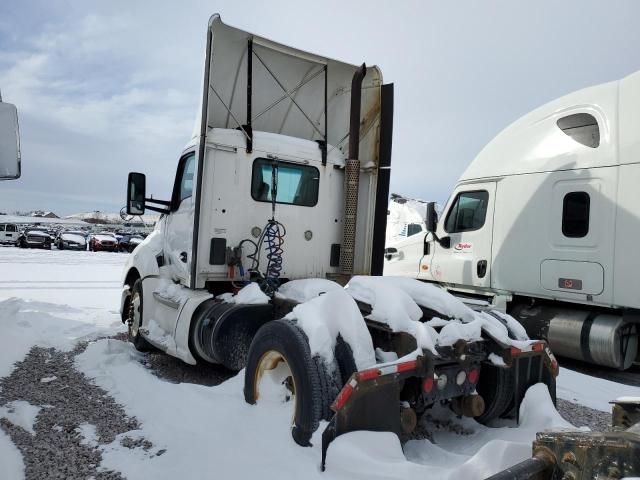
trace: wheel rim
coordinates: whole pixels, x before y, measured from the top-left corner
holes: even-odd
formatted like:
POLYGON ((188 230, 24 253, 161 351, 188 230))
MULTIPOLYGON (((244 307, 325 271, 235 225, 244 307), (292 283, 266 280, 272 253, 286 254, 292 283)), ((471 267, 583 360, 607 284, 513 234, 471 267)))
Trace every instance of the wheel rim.
POLYGON ((274 350, 270 350, 263 354, 259 361, 255 373, 254 380, 255 402, 262 400, 284 403, 290 403, 292 411, 291 416, 291 425, 293 426, 295 422, 295 415, 297 407, 297 401, 295 379, 286 358, 281 353, 274 350))
POLYGON ((129 331, 132 337, 136 337, 139 331, 141 320, 140 308, 141 304, 140 300, 140 296, 137 292, 132 295, 130 311, 129 320, 129 331))

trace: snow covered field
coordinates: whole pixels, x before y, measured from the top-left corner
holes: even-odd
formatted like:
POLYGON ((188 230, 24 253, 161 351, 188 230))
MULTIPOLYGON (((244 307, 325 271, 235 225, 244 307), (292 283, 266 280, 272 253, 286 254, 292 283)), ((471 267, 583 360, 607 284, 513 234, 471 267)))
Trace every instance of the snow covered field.
MULTIPOLYGON (((253 478, 323 478, 327 479, 414 478, 482 478, 529 456, 535 432, 547 428, 572 428, 553 408, 545 386, 539 385, 530 390, 524 402, 520 427, 486 428, 469 419, 449 419, 434 434, 434 444, 428 440, 411 440, 403 448, 394 434, 357 432, 340 437, 330 446, 326 473, 320 473, 320 430, 315 434, 312 448, 302 448, 293 443, 289 431, 290 412, 287 405, 274 402, 251 406, 243 401, 242 373, 215 387, 186 383, 174 384, 155 376, 143 356, 124 341, 103 338, 90 343, 86 350, 75 357, 75 367, 122 405, 127 415, 138 420, 140 429, 120 434, 112 441, 104 441, 89 421, 76 425, 77 440, 101 454, 100 470, 113 470, 130 479, 253 478), (124 436, 151 442, 152 448, 131 448, 123 445, 124 436)), ((0 249, 0 377, 7 377, 35 345, 69 352, 79 342, 113 335, 126 331, 119 320, 120 274, 127 255, 111 253, 21 250, 9 247, 0 249)), ((640 389, 598 379, 562 369, 557 385, 560 398, 609 412, 608 401, 623 395, 639 395, 640 389)), ((40 412, 54 407, 18 401, 6 402, 0 390, 0 417, 38 437, 40 412)), ((24 478, 24 457, 4 428, 0 428, 0 465, 8 480, 24 478)), ((65 380, 52 375, 37 380, 45 385, 65 380)))

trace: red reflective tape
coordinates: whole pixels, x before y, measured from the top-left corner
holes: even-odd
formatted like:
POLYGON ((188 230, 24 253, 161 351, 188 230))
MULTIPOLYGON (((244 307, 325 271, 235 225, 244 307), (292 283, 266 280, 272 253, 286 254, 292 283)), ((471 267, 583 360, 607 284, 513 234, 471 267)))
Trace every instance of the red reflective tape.
POLYGON ((397 372, 399 373, 415 369, 417 365, 417 361, 413 359, 413 361, 404 362, 397 365, 397 372))
POLYGON ((535 343, 537 344, 533 344, 532 349, 535 352, 539 352, 543 350, 544 348, 544 344, 542 343, 535 343))
POLYGON ((370 369, 362 371, 357 373, 358 379, 359 381, 363 381, 378 377, 380 374, 380 370, 376 368, 372 369, 370 369))
POLYGON ((352 386, 352 382, 348 382, 343 388, 338 395, 334 403, 334 408, 336 411, 342 409, 350 397, 353 392, 356 383, 354 381, 352 386))
POLYGON ((426 393, 430 393, 432 390, 434 385, 434 381, 433 377, 428 377, 424 379, 423 384, 423 389, 426 393))

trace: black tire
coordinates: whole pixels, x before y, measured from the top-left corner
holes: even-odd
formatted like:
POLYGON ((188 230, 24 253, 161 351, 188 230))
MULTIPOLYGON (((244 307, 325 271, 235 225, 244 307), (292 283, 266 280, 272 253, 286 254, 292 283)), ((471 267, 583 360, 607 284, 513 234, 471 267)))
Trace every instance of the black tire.
POLYGON ((145 352, 151 351, 155 348, 140 334, 139 330, 142 326, 143 300, 142 279, 138 279, 134 283, 131 289, 131 293, 129 301, 129 314, 127 322, 128 328, 128 337, 130 341, 138 351, 145 352), (136 312, 139 316, 139 325, 136 325, 136 312), (139 303, 134 301, 137 295, 139 298, 139 303), (138 312, 135 311, 137 304, 138 312))
POLYGON ((340 386, 336 365, 327 366, 323 358, 311 356, 308 340, 305 334, 293 321, 282 319, 270 322, 258 330, 250 346, 245 374, 244 396, 247 403, 254 404, 258 401, 257 376, 259 366, 264 356, 269 352, 277 352, 287 363, 292 374, 295 387, 295 410, 292 434, 294 441, 301 446, 310 446, 310 438, 319 425, 319 421, 330 418, 330 406, 339 392, 340 386))
POLYGON ((334 352, 341 379, 341 384, 344 385, 349 379, 353 373, 357 372, 357 367, 353 356, 353 352, 349 344, 345 342, 341 335, 338 335, 334 352))
POLYGON ((515 384, 514 373, 511 369, 498 367, 493 365, 483 364, 481 370, 479 382, 476 388, 477 393, 481 395, 485 403, 485 410, 483 414, 474 418, 480 423, 485 424, 503 415, 509 408, 514 398, 515 384))
POLYGON ((57 244, 57 248, 60 250, 63 250, 64 248, 62 242, 60 242, 57 244))

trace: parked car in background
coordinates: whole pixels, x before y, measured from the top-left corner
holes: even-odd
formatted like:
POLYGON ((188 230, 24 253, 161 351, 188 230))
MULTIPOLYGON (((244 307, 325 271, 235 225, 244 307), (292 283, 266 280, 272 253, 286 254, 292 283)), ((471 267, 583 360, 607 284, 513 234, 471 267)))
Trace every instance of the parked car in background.
POLYGON ((10 244, 12 245, 16 243, 18 236, 18 230, 15 224, 0 224, 0 244, 10 244))
POLYGON ((94 251, 105 251, 118 252, 118 242, 116 238, 112 233, 108 232, 102 232, 95 234, 91 234, 89 242, 89 250, 94 251))
POLYGON ((46 229, 42 228, 28 227, 20 233, 16 242, 19 248, 37 248, 50 249, 53 242, 53 239, 46 229))
POLYGON ((118 247, 120 252, 127 252, 131 253, 138 245, 144 241, 144 239, 142 236, 135 234, 124 234, 119 240, 118 247))
POLYGON ((85 233, 81 231, 74 231, 68 230, 66 231, 62 231, 56 236, 55 243, 58 249, 63 250, 63 249, 76 250, 87 250, 87 243, 85 233))

